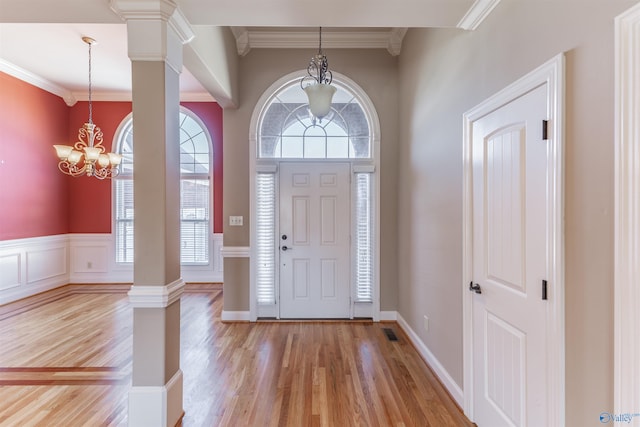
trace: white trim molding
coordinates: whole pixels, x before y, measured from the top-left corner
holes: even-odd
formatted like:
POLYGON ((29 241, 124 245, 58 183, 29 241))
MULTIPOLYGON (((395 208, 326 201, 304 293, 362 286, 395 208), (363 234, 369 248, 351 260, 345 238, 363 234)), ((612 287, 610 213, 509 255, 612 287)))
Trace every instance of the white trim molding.
POLYGON ((248 311, 229 311, 223 310, 221 313, 221 321, 226 322, 247 322, 251 321, 250 312, 248 311))
POLYGON ((458 23, 456 27, 466 30, 476 30, 478 27, 498 4, 501 0, 476 0, 472 6, 458 23))
POLYGON ((179 299, 184 292, 185 283, 181 278, 166 285, 133 285, 128 293, 130 305, 134 308, 164 308, 169 306, 179 299))
POLYGON ((415 331, 410 326, 406 320, 398 313, 396 313, 398 324, 407 335, 412 343, 428 366, 432 369, 438 378, 458 405, 462 407, 463 403, 463 391, 436 357, 428 348, 415 331))
POLYGON ((18 66, 0 58, 0 71, 27 83, 57 96, 63 99, 67 106, 72 107, 78 100, 72 92, 56 84, 18 66))
POLYGON ((638 330, 640 323, 640 233, 640 3, 616 18, 615 25, 615 229, 614 322, 614 414, 640 410, 640 337, 638 330))
POLYGON ((234 246, 236 247, 228 246, 224 246, 220 248, 220 252, 223 258, 246 258, 250 257, 251 253, 250 247, 246 246, 234 246))
POLYGON ((183 400, 183 374, 181 370, 178 370, 165 386, 132 386, 129 391, 128 400, 128 426, 133 427, 146 427, 150 426, 165 427, 174 427, 182 417, 184 413, 182 404, 183 400))
MULTIPOLYGON (((247 27, 230 27, 236 41, 237 54, 244 57, 251 49, 268 48, 284 49, 289 48, 316 48, 318 44, 318 35, 315 29, 309 30, 290 31, 285 30, 247 27)), ((401 51, 403 39, 408 29, 404 28, 375 29, 348 31, 325 29, 322 34, 322 43, 324 48, 333 49, 385 49, 393 56, 398 56, 401 51)))
POLYGON ((547 425, 565 425, 565 354, 564 237, 563 217, 564 213, 564 54, 560 54, 489 98, 463 115, 463 282, 463 350, 464 372, 464 412, 470 420, 474 421, 473 366, 473 314, 472 293, 468 292, 468 285, 473 279, 473 202, 472 157, 473 123, 511 101, 542 85, 547 85, 547 111, 550 130, 548 135, 547 150, 547 194, 549 198, 549 206, 546 213, 548 226, 547 280, 551 284, 546 321, 547 351, 547 370, 544 374, 548 385, 547 401, 548 415, 547 425))
POLYGON ((379 317, 379 321, 381 322, 390 321, 397 321, 399 315, 397 311, 380 311, 379 317))

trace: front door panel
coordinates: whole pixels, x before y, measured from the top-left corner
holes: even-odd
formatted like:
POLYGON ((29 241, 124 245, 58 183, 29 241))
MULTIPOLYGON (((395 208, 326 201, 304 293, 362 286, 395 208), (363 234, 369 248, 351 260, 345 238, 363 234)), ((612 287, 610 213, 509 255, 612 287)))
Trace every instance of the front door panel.
POLYGON ((345 163, 281 163, 280 174, 280 318, 348 318, 350 314, 350 205, 350 165, 345 163))

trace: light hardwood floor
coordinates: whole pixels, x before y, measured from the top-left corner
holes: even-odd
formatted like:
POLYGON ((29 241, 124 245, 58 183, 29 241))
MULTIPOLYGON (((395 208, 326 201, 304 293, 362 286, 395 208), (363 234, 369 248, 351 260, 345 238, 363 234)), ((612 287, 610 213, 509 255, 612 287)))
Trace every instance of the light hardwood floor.
MULTIPOLYGON (((295 322, 221 323, 222 291, 219 285, 189 286, 182 299, 181 364, 184 376, 184 416, 181 426, 332 426, 471 426, 395 323, 349 322, 295 322), (388 341, 384 328, 394 330, 399 341, 388 341)), ((132 318, 126 295, 127 286, 73 285, 0 307, 0 426, 112 426, 127 425, 127 394, 130 383, 132 318)))

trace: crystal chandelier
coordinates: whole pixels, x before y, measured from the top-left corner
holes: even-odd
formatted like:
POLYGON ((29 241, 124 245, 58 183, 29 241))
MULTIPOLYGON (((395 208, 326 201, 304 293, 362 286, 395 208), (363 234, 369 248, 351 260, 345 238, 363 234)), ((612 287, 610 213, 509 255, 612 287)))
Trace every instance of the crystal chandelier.
POLYGON ((332 74, 328 67, 327 57, 322 52, 322 26, 319 29, 319 46, 318 53, 312 57, 307 68, 308 75, 302 78, 301 83, 301 87, 306 92, 309 102, 309 108, 312 115, 316 118, 320 120, 330 112, 332 97, 336 91, 335 87, 331 85, 332 79, 332 74))
POLYGON ((96 43, 95 40, 89 37, 82 37, 83 41, 89 45, 89 90, 88 94, 89 112, 89 120, 78 130, 78 140, 73 146, 61 145, 54 145, 59 160, 58 167, 61 172, 74 177, 85 175, 95 177, 101 180, 108 178, 113 178, 119 174, 118 166, 123 156, 106 151, 102 144, 103 140, 103 134, 100 128, 95 125, 92 120, 92 96, 91 73, 91 46, 96 43))

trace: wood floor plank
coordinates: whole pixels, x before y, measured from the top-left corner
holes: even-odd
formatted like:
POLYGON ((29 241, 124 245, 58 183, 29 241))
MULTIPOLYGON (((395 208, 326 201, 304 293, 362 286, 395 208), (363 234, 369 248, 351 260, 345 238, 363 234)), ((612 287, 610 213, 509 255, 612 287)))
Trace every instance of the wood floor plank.
MULTIPOLYGON (((346 322, 285 322, 227 323, 219 321, 223 300, 221 286, 200 284, 187 289, 182 298, 181 343, 181 366, 184 376, 184 427, 201 426, 330 426, 420 426, 471 426, 396 324, 379 324, 368 321, 346 322), (382 329, 394 328, 398 341, 390 342, 382 329)), ((125 426, 127 419, 127 394, 130 386, 132 339, 132 315, 123 286, 96 288, 83 285, 0 308, 0 426, 125 426)))

